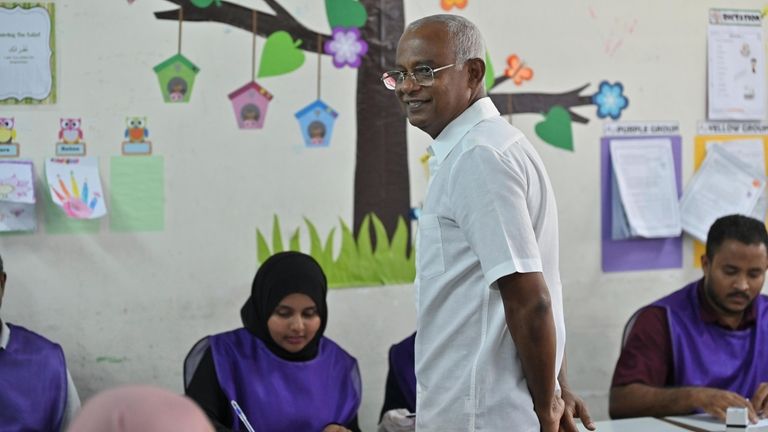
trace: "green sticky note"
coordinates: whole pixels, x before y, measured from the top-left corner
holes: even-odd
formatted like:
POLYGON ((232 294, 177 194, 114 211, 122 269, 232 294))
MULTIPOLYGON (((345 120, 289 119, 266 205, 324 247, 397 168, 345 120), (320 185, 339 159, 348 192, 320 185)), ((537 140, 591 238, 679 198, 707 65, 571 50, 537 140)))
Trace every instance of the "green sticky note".
POLYGON ((91 234, 99 232, 101 219, 76 219, 66 216, 62 208, 56 205, 51 198, 50 193, 50 188, 46 188, 48 189, 43 198, 44 204, 44 215, 46 230, 47 234, 91 234))
POLYGON ((165 205, 164 162, 163 156, 115 156, 111 158, 110 173, 110 227, 113 231, 124 232, 153 231, 160 231, 164 230, 165 215, 164 210, 165 205))
POLYGON ((258 77, 262 77, 275 76, 289 73, 301 67, 305 60, 305 56, 303 50, 299 48, 302 42, 301 40, 294 40, 288 32, 280 30, 273 33, 266 40, 265 45, 262 51, 258 77))
POLYGON ((326 8, 326 12, 329 24, 331 28, 341 27, 348 28, 355 27, 359 28, 365 25, 368 16, 365 8, 358 0, 325 0, 326 8))
POLYGON ((553 106, 546 115, 544 120, 536 124, 535 129, 536 134, 544 141, 556 147, 566 150, 573 151, 573 140, 571 119, 568 110, 561 106, 553 106))

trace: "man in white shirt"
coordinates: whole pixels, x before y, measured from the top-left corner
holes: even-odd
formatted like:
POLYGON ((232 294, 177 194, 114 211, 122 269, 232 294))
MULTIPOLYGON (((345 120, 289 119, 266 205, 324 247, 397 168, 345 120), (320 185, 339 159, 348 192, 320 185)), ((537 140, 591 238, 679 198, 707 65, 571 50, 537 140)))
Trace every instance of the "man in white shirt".
POLYGON ((398 44, 396 69, 381 76, 386 87, 395 91, 411 123, 435 139, 429 150, 430 180, 419 223, 416 248, 417 337, 415 347, 417 386, 417 431, 495 431, 538 432, 577 431, 573 418, 579 416, 590 429, 594 428, 582 400, 571 393, 565 381, 563 366, 565 336, 558 262, 558 232, 556 202, 543 162, 523 134, 502 119, 484 90, 485 48, 478 27, 458 15, 437 15, 418 20, 407 27, 398 44))
MULTIPOLYGON (((60 346, 29 330, 0 320, 0 431, 26 431, 53 432, 64 431, 80 406, 80 402, 78 394, 65 363, 64 354, 60 346)), ((1 307, 7 278, 0 256, 0 305, 1 307)))

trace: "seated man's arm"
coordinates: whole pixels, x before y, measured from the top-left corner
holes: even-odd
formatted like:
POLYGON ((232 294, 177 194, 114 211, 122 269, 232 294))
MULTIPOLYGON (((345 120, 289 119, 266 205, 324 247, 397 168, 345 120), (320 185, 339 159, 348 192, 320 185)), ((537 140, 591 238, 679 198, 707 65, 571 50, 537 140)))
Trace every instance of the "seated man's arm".
POLYGON ((560 419, 564 411, 564 404, 560 396, 555 394, 556 372, 556 332, 549 292, 542 274, 538 272, 516 273, 502 277, 497 281, 504 307, 507 325, 518 352, 527 384, 533 400, 534 408, 539 419, 542 432, 558 431, 560 419))
POLYGON ((728 406, 750 407, 750 417, 754 422, 757 418, 748 401, 739 395, 729 391, 711 388, 685 387, 674 387, 672 349, 665 309, 650 306, 639 313, 623 347, 616 367, 610 392, 609 411, 612 418, 636 417, 649 416, 658 417, 690 414, 699 409, 723 420, 728 406))

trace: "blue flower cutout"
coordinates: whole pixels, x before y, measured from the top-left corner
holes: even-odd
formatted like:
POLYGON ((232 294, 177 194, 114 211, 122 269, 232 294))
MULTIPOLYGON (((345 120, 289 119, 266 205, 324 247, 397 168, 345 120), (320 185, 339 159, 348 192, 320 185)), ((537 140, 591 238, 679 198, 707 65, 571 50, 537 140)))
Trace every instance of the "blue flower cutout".
POLYGON ((603 118, 610 117, 615 120, 621 116, 621 112, 628 106, 629 101, 623 94, 623 85, 619 82, 612 84, 606 81, 601 81, 598 92, 592 96, 592 101, 598 108, 597 114, 599 118, 603 118))

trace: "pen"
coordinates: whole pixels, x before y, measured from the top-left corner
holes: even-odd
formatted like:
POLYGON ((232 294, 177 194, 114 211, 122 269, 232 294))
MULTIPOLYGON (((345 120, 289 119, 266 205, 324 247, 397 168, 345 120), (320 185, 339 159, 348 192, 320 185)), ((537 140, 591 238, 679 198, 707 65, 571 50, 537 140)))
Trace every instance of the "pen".
POLYGON ((249 432, 255 432, 244 413, 243 412, 238 404, 235 400, 231 400, 231 405, 235 411, 235 412, 248 431, 249 432))

